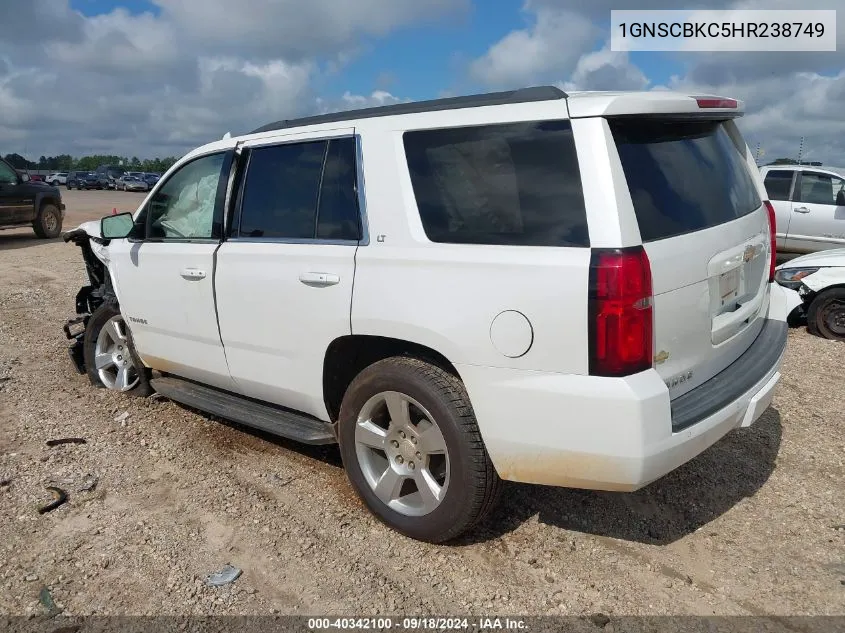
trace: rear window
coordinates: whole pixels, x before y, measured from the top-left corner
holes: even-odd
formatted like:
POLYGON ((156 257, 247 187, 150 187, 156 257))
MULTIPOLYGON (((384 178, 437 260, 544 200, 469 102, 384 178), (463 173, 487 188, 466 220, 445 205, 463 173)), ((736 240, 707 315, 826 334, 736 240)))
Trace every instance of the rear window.
POLYGON ((762 204, 743 155, 745 149, 733 122, 698 121, 670 121, 635 119, 609 121, 633 202, 643 241, 653 241, 698 231, 728 222, 751 213, 762 204))
POLYGON ((424 230, 430 241, 445 243, 541 246, 589 246, 586 215, 576 153, 569 121, 547 121, 405 132, 404 145, 414 192, 424 230))

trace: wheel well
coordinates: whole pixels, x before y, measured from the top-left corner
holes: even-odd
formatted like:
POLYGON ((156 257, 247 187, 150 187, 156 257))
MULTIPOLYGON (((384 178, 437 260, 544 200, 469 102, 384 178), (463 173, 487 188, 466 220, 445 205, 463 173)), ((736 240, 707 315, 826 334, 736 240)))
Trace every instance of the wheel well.
POLYGON ((55 206, 59 206, 57 200, 51 197, 42 197, 39 203, 38 210, 40 211, 45 205, 50 204, 55 206))
POLYGON ((406 356, 424 360, 454 375, 459 377, 457 370, 447 358, 435 350, 419 344, 403 340, 377 336, 351 335, 335 339, 329 346, 325 355, 323 370, 323 387, 325 403, 332 422, 338 418, 342 400, 348 387, 354 378, 366 367, 386 358, 397 356, 406 356))

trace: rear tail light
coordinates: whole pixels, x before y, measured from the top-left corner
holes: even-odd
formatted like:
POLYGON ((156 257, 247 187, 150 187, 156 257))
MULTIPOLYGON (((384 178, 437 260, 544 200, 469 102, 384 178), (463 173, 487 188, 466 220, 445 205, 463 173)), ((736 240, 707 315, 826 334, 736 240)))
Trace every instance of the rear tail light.
POLYGON ((736 99, 712 97, 695 97, 699 108, 705 109, 714 108, 720 108, 735 109, 738 107, 738 103, 736 99))
POLYGON ((624 376, 640 372, 653 366, 653 293, 649 259, 642 246, 619 249, 594 249, 591 256, 589 288, 589 371, 591 375, 604 376, 624 376))
POLYGON ((768 214, 768 220, 770 236, 770 251, 769 274, 769 282, 774 282, 776 263, 776 216, 774 208, 771 202, 767 200, 764 201, 768 214))

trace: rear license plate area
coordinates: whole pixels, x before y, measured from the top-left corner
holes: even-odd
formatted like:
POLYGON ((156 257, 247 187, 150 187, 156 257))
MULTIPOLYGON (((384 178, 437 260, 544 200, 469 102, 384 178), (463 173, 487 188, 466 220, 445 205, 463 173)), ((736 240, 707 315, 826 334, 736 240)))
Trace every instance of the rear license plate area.
POLYGON ((720 309, 735 303, 740 294, 741 276, 740 272, 741 268, 738 267, 719 276, 719 293, 720 309))

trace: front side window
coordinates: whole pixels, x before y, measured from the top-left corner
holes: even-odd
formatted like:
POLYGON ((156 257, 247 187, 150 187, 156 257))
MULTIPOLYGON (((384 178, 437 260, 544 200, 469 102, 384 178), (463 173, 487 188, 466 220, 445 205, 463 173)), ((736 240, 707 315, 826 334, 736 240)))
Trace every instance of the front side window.
POLYGON ((568 121, 544 121, 498 125, 406 132, 403 137, 409 172, 423 228, 430 241, 446 243, 535 246, 589 246, 585 205, 571 126, 568 121))
POLYGON ((213 236, 214 214, 225 154, 220 153, 202 157, 183 166, 156 192, 149 206, 149 224, 148 237, 155 239, 207 239, 213 236))
POLYGON ((0 183, 5 184, 17 184, 18 180, 17 174, 14 169, 13 169, 4 162, 0 162, 0 183))
POLYGON ((800 201, 806 203, 828 205, 836 205, 839 192, 843 190, 845 183, 842 178, 838 178, 832 175, 814 172, 803 172, 801 180, 801 194, 800 201))
POLYGON ((766 173, 764 184, 770 200, 783 201, 788 201, 792 185, 794 171, 784 170, 773 170, 766 173))
POLYGON ((355 141, 350 137, 346 138, 253 148, 250 152, 241 197, 238 237, 306 240, 315 239, 354 241, 360 239, 356 190, 355 141))

